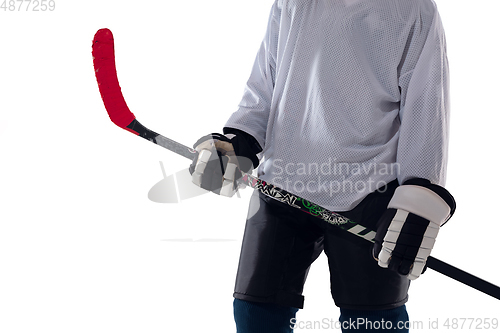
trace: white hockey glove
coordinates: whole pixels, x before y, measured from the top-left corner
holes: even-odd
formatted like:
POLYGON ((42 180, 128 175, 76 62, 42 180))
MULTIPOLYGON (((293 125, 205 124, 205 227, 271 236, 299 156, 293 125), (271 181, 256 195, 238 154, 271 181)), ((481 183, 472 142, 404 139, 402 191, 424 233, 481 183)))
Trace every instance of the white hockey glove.
POLYGON ((246 133, 236 130, 234 130, 226 135, 215 133, 200 138, 194 145, 197 155, 193 161, 189 169, 194 184, 202 188, 224 196, 230 197, 235 194, 238 186, 237 182, 242 176, 241 171, 248 173, 258 165, 259 161, 256 155, 261 149, 255 139, 246 133))
POLYGON ((448 191, 441 186, 435 185, 424 179, 416 178, 408 181, 397 188, 388 206, 387 210, 377 224, 377 232, 373 249, 373 255, 378 261, 379 266, 395 271, 402 275, 406 276, 411 280, 417 279, 423 272, 428 258, 434 245, 439 229, 454 213, 456 205, 454 199, 448 191))

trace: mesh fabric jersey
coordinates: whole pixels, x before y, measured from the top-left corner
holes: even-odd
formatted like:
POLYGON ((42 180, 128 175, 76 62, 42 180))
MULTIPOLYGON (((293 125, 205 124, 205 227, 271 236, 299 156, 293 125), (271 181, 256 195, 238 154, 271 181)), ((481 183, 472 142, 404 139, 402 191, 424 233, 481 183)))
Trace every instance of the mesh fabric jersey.
POLYGON ((263 149, 257 176, 262 179, 331 210, 342 211, 351 209, 369 193, 396 178, 402 183, 408 178, 421 177, 444 187, 445 179, 449 119, 448 112, 448 65, 444 32, 435 3, 431 0, 276 0, 272 8, 266 33, 237 111, 231 115, 225 126, 240 129, 254 136, 263 149))

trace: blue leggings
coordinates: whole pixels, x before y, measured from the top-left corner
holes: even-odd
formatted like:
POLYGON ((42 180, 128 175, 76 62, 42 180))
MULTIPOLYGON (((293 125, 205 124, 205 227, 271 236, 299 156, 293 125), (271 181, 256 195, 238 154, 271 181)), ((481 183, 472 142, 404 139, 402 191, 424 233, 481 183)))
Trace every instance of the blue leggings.
MULTIPOLYGON (((298 310, 297 308, 288 307, 267 303, 252 302, 235 299, 233 304, 234 308, 234 315, 237 331, 237 333, 293 333, 294 324, 299 324, 294 318, 298 310)), ((348 332, 379 333, 383 332, 404 333, 410 332, 404 327, 408 320, 408 316, 405 305, 390 310, 370 311, 364 311, 341 309, 341 315, 336 327, 342 327, 342 332, 348 332)))

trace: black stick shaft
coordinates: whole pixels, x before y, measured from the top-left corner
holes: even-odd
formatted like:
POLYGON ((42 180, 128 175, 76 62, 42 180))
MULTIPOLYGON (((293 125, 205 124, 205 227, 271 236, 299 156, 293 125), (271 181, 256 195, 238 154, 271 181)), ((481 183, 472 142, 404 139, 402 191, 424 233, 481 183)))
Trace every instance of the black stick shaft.
POLYGON ((126 127, 136 132, 137 132, 139 136, 165 148, 189 159, 193 160, 196 155, 194 150, 190 148, 175 141, 165 137, 145 127, 135 119, 126 127))
POLYGON ((431 256, 429 256, 427 260, 427 267, 432 269, 446 276, 450 277, 475 289, 491 296, 495 298, 500 300, 500 287, 493 284, 464 271, 431 256))
MULTIPOLYGON (((246 185, 258 190, 264 194, 298 209, 302 211, 315 216, 330 224, 334 225, 373 243, 376 233, 345 217, 306 200, 248 174, 244 174, 240 181, 246 185)), ((500 300, 500 287, 479 278, 433 257, 429 256, 427 260, 427 267, 491 296, 500 300)), ((193 160, 197 153, 193 149, 165 137, 142 126, 136 119, 127 127, 134 130, 142 137, 152 142, 189 159, 193 160)))

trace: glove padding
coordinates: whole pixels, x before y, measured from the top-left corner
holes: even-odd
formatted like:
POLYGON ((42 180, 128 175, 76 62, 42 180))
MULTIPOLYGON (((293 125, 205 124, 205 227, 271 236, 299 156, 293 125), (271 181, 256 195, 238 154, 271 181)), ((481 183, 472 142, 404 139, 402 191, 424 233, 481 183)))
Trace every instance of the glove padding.
POLYGON ((194 184, 202 188, 224 196, 231 197, 236 193, 238 186, 237 182, 242 176, 241 171, 248 173, 260 163, 256 155, 251 153, 246 140, 240 136, 232 134, 224 135, 216 133, 212 133, 199 139, 194 145, 197 155, 194 159, 189 169, 194 184))
POLYGON ((432 184, 427 180, 417 178, 408 181, 397 188, 388 206, 387 210, 377 224, 377 232, 373 249, 373 255, 378 261, 379 266, 395 271, 402 275, 406 276, 411 280, 417 279, 423 272, 428 258, 434 245, 440 227, 450 219, 454 212, 456 205, 454 199, 448 191, 440 186, 432 184))

